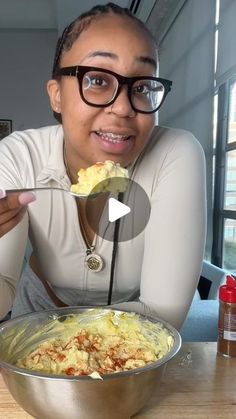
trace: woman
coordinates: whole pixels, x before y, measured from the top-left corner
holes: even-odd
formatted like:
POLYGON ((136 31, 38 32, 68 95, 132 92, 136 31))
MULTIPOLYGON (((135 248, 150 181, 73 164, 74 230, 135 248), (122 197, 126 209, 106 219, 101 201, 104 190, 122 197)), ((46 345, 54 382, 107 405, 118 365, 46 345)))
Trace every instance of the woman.
POLYGON ((157 55, 155 42, 145 26, 125 9, 110 3, 105 6, 98 6, 74 21, 64 31, 57 45, 52 78, 47 85, 51 106, 55 116, 62 124, 50 127, 14 133, 0 143, 0 185, 2 189, 0 204, 0 314, 2 318, 12 307, 12 316, 62 305, 104 305, 112 303, 115 307, 158 315, 180 329, 185 318, 198 282, 204 250, 205 232, 205 172, 203 152, 199 144, 191 134, 182 130, 155 127, 155 111, 159 109, 171 85, 170 81, 155 78, 157 70, 157 55), (38 193, 36 198, 33 194, 4 194, 6 189, 52 186, 67 189, 77 181, 77 173, 80 168, 86 168, 97 162, 111 160, 127 168, 131 178, 145 190, 150 200, 151 212, 149 221, 143 232, 133 239, 116 244, 95 235, 86 218, 85 204, 60 191, 38 193), (85 262, 87 253, 97 253, 103 262, 102 269, 98 272, 91 271, 85 262), (32 244, 33 252, 22 274, 21 270, 28 235, 32 244))

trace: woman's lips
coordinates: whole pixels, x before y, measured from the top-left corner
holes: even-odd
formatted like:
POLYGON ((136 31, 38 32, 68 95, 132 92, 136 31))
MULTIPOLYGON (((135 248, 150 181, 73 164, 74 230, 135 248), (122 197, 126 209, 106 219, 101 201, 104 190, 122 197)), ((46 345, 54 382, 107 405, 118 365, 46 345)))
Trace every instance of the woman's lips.
POLYGON ((100 131, 95 131, 92 133, 93 137, 103 151, 110 153, 119 154, 130 151, 133 146, 135 137, 134 135, 110 132, 100 131))

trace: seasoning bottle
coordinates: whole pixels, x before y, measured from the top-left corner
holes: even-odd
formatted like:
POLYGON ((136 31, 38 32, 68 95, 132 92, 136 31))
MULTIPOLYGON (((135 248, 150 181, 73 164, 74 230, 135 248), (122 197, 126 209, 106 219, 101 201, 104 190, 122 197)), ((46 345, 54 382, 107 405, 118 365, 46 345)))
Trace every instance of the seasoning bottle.
POLYGON ((236 357, 236 281, 231 275, 227 275, 225 285, 220 286, 219 291, 219 308, 218 331, 218 343, 217 347, 218 353, 224 356, 231 357, 236 357))

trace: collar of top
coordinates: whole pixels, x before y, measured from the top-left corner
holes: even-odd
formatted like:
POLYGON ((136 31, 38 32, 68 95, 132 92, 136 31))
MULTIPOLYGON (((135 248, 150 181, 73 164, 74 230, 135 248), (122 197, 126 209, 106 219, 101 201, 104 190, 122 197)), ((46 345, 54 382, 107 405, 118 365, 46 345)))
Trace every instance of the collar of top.
POLYGON ((56 130, 50 133, 53 137, 51 141, 52 147, 47 161, 40 172, 37 177, 37 182, 45 185, 52 180, 56 181, 60 185, 65 188, 69 188, 71 184, 67 174, 64 162, 63 155, 63 144, 64 140, 62 124, 54 127, 56 130))

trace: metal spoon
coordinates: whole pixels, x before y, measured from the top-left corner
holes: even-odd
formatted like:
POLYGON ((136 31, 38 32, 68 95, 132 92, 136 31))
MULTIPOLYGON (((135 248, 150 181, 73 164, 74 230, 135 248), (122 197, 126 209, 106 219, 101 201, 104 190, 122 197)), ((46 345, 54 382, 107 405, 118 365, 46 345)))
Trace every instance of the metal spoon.
POLYGON ((98 195, 98 193, 90 194, 84 194, 72 192, 69 190, 61 188, 55 187, 34 187, 36 188, 31 188, 15 189, 11 189, 5 190, 6 194, 10 193, 32 192, 42 191, 51 190, 56 190, 66 192, 73 196, 77 197, 78 198, 92 198, 98 195))

